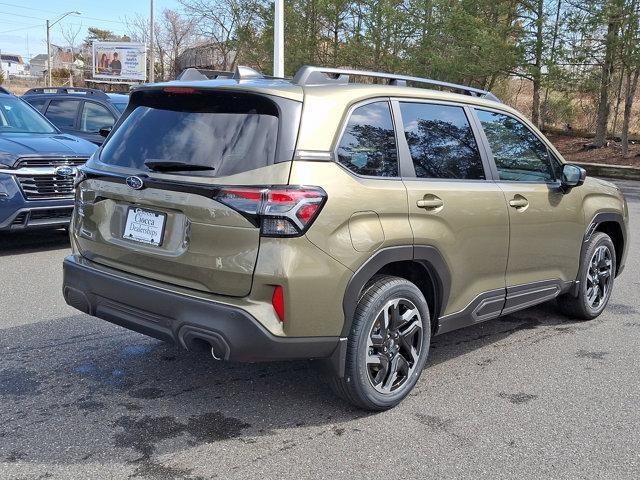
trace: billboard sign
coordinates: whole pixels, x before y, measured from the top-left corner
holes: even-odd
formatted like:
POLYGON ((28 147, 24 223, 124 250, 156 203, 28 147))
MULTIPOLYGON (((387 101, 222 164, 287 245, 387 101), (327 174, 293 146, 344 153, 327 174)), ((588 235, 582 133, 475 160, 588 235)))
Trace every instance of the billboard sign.
POLYGON ((124 80, 131 80, 146 81, 146 49, 144 44, 127 42, 105 42, 95 41, 93 45, 93 78, 99 79, 124 80))

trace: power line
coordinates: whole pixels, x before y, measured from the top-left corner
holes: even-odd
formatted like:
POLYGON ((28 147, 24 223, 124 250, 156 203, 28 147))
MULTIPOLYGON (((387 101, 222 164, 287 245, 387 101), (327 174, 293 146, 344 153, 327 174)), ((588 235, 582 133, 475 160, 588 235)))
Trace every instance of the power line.
POLYGON ((5 15, 11 15, 20 17, 24 18, 28 18, 42 20, 44 21, 45 19, 38 17, 31 16, 8 12, 0 12, 0 14, 5 15))
POLYGON ((32 24, 32 22, 27 20, 23 21, 2 20, 1 21, 0 19, 0 23, 4 24, 8 24, 16 26, 23 25, 28 25, 32 24))
POLYGON ((41 9, 31 7, 27 7, 22 5, 11 4, 11 3, 0 2, 0 5, 12 7, 17 8, 27 9, 33 11, 41 11, 46 13, 59 14, 61 12, 57 12, 41 9))
MULTIPOLYGON (((0 31, 0 34, 10 33, 23 30, 27 30, 32 29, 38 27, 44 27, 43 23, 35 25, 28 25, 4 31, 0 31)), ((66 26, 83 27, 90 28, 90 25, 79 23, 62 22, 58 25, 62 26, 66 26)), ((124 29, 116 29, 113 33, 117 34, 124 31, 124 29)))
POLYGON ((83 14, 81 18, 97 21, 112 23, 123 24, 121 25, 126 25, 126 22, 119 21, 113 20, 102 19, 93 17, 85 16, 83 14))
POLYGON ((38 27, 44 28, 43 24, 37 24, 39 25, 35 25, 17 28, 4 31, 0 31, 0 34, 4 34, 14 32, 23 30, 32 29, 38 27))
MULTIPOLYGON (((82 18, 102 22, 109 23, 113 23, 117 24, 126 25, 126 22, 121 21, 104 19, 94 17, 84 16, 83 14, 82 18)), ((0 12, 0 14, 5 15, 9 15, 16 16, 24 18, 37 19, 42 21, 46 21, 46 18, 32 16, 15 13, 9 12, 0 12)))

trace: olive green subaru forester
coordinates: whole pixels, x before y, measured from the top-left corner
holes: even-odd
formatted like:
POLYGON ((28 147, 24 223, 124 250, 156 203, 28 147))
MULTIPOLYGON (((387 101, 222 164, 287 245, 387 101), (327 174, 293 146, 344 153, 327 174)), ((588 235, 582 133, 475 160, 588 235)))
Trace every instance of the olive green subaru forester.
POLYGON ((306 66, 291 80, 267 78, 246 67, 207 80, 201 72, 190 71, 179 81, 142 86, 132 93, 129 105, 103 145, 79 173, 71 234, 73 254, 64 260, 64 296, 68 304, 91 315, 189 349, 207 348, 216 360, 245 361, 316 359, 330 372, 335 392, 359 407, 377 411, 395 406, 413 389, 426 362, 432 336, 494 318, 555 298, 563 312, 576 319, 593 319, 603 311, 626 258, 628 209, 620 190, 610 183, 586 177, 584 169, 565 163, 559 153, 531 123, 486 91, 414 77, 306 66), (366 76, 368 84, 353 81, 366 76))

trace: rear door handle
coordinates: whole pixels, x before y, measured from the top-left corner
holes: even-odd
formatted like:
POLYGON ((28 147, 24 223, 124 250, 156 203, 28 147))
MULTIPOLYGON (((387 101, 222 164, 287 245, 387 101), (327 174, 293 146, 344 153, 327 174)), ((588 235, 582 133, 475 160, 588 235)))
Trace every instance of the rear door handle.
POLYGON ((524 196, 517 194, 516 194, 513 199, 509 201, 509 205, 514 208, 518 210, 524 210, 529 204, 528 200, 524 196))
POLYGON ((424 198, 417 201, 416 204, 419 208, 423 208, 429 210, 434 210, 444 206, 444 202, 440 198, 434 195, 425 195, 424 198))

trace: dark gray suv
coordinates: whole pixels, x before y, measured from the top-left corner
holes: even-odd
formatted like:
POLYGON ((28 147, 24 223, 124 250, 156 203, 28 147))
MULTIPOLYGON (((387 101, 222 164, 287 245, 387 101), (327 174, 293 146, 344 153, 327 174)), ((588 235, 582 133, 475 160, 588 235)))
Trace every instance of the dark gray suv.
POLYGON ((106 135, 100 133, 101 129, 110 129, 125 109, 129 99, 128 95, 109 93, 96 89, 72 87, 41 87, 28 90, 22 98, 28 102, 42 113, 63 132, 82 138, 98 145, 102 144, 106 135))

